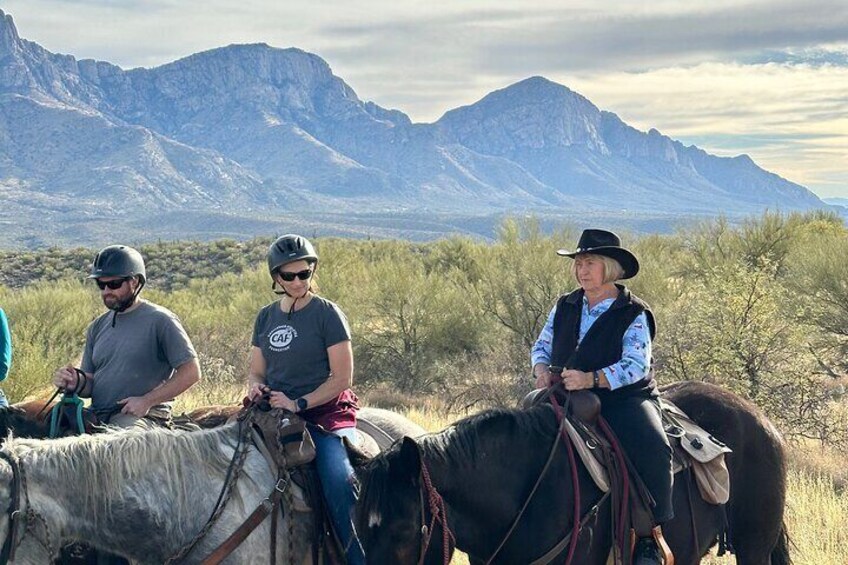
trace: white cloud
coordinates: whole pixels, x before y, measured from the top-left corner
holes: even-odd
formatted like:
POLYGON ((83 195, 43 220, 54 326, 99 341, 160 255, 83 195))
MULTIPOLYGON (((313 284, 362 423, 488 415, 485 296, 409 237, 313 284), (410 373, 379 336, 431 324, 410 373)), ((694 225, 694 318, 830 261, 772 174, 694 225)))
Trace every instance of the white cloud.
POLYGON ((745 65, 733 63, 710 63, 687 68, 667 68, 637 73, 617 73, 563 77, 554 77, 587 97, 600 107, 617 113, 623 120, 640 129, 656 128, 668 136, 697 145, 711 152, 726 155, 748 153, 762 167, 809 187, 824 195, 847 194, 848 189, 848 67, 773 64, 745 65))

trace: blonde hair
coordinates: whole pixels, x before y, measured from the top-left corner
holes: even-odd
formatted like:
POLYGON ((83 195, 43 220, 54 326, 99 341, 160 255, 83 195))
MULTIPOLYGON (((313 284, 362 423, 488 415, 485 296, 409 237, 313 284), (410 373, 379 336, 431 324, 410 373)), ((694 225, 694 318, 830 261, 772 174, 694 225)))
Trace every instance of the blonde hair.
POLYGON ((579 257, 589 257, 598 259, 603 263, 604 269, 603 283, 608 283, 615 282, 621 279, 624 274, 624 270, 618 261, 612 258, 602 255, 587 253, 576 255, 571 266, 571 273, 574 277, 579 282, 576 269, 576 259, 579 257))

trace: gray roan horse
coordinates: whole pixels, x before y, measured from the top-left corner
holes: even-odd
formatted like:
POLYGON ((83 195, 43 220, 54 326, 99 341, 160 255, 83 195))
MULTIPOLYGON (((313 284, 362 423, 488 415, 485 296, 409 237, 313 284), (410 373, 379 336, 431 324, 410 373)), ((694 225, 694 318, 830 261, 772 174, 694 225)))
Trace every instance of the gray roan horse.
MULTIPOLYGON (((0 540, 9 538, 9 509, 15 482, 21 519, 11 543, 17 544, 14 563, 43 565, 56 557, 61 545, 70 540, 83 540, 102 550, 125 557, 139 563, 163 564, 203 528, 215 505, 238 442, 238 424, 230 424, 219 428, 194 432, 154 431, 124 431, 52 440, 10 438, 3 447, 0 462, 0 540)), ((278 478, 263 456, 255 447, 249 447, 242 470, 221 516, 181 563, 198 563, 242 524, 247 516, 271 493, 278 478)), ((284 515, 278 527, 277 561, 288 563, 309 563, 312 520, 307 513, 284 507, 284 515)), ((418 436, 425 430, 401 416, 384 410, 366 408, 360 412, 364 428, 382 449, 403 435, 418 436)), ((270 542, 270 520, 265 520, 230 556, 227 563, 268 563, 270 542)))

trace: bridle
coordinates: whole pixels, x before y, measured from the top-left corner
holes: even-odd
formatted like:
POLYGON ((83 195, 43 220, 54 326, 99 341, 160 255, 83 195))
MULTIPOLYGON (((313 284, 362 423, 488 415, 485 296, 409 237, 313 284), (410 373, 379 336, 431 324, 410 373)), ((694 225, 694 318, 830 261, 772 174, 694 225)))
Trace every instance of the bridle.
POLYGON ((4 451, 0 451, 0 457, 10 464, 12 472, 12 481, 10 487, 10 498, 9 505, 6 512, 9 523, 9 530, 0 552, 0 565, 5 565, 13 559, 18 544, 16 542, 21 516, 21 468, 17 459, 4 451))
POLYGON ((0 459, 4 460, 10 465, 12 472, 12 479, 10 487, 10 500, 6 513, 9 523, 9 530, 0 551, 0 565, 6 565, 14 559, 16 551, 34 521, 40 521, 45 531, 45 540, 38 539, 52 557, 53 553, 46 519, 32 508, 26 487, 26 478, 23 467, 18 459, 5 451, 0 451, 0 459), (25 528, 21 531, 22 525, 25 528))

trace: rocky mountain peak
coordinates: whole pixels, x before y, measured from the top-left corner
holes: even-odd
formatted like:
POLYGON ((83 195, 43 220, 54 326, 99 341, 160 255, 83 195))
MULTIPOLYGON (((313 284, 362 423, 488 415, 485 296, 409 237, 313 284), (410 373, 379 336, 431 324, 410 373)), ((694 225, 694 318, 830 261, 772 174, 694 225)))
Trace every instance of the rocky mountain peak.
POLYGON ((497 155, 507 156, 524 149, 538 149, 584 145, 605 155, 608 151, 599 132, 601 116, 599 109, 585 98, 564 86, 537 76, 532 77, 491 93, 476 103, 447 112, 437 123, 450 136, 471 147, 495 146, 497 155))
POLYGON ((20 45, 20 38, 11 15, 4 13, 2 9, 0 9, 0 50, 7 52, 20 45))

